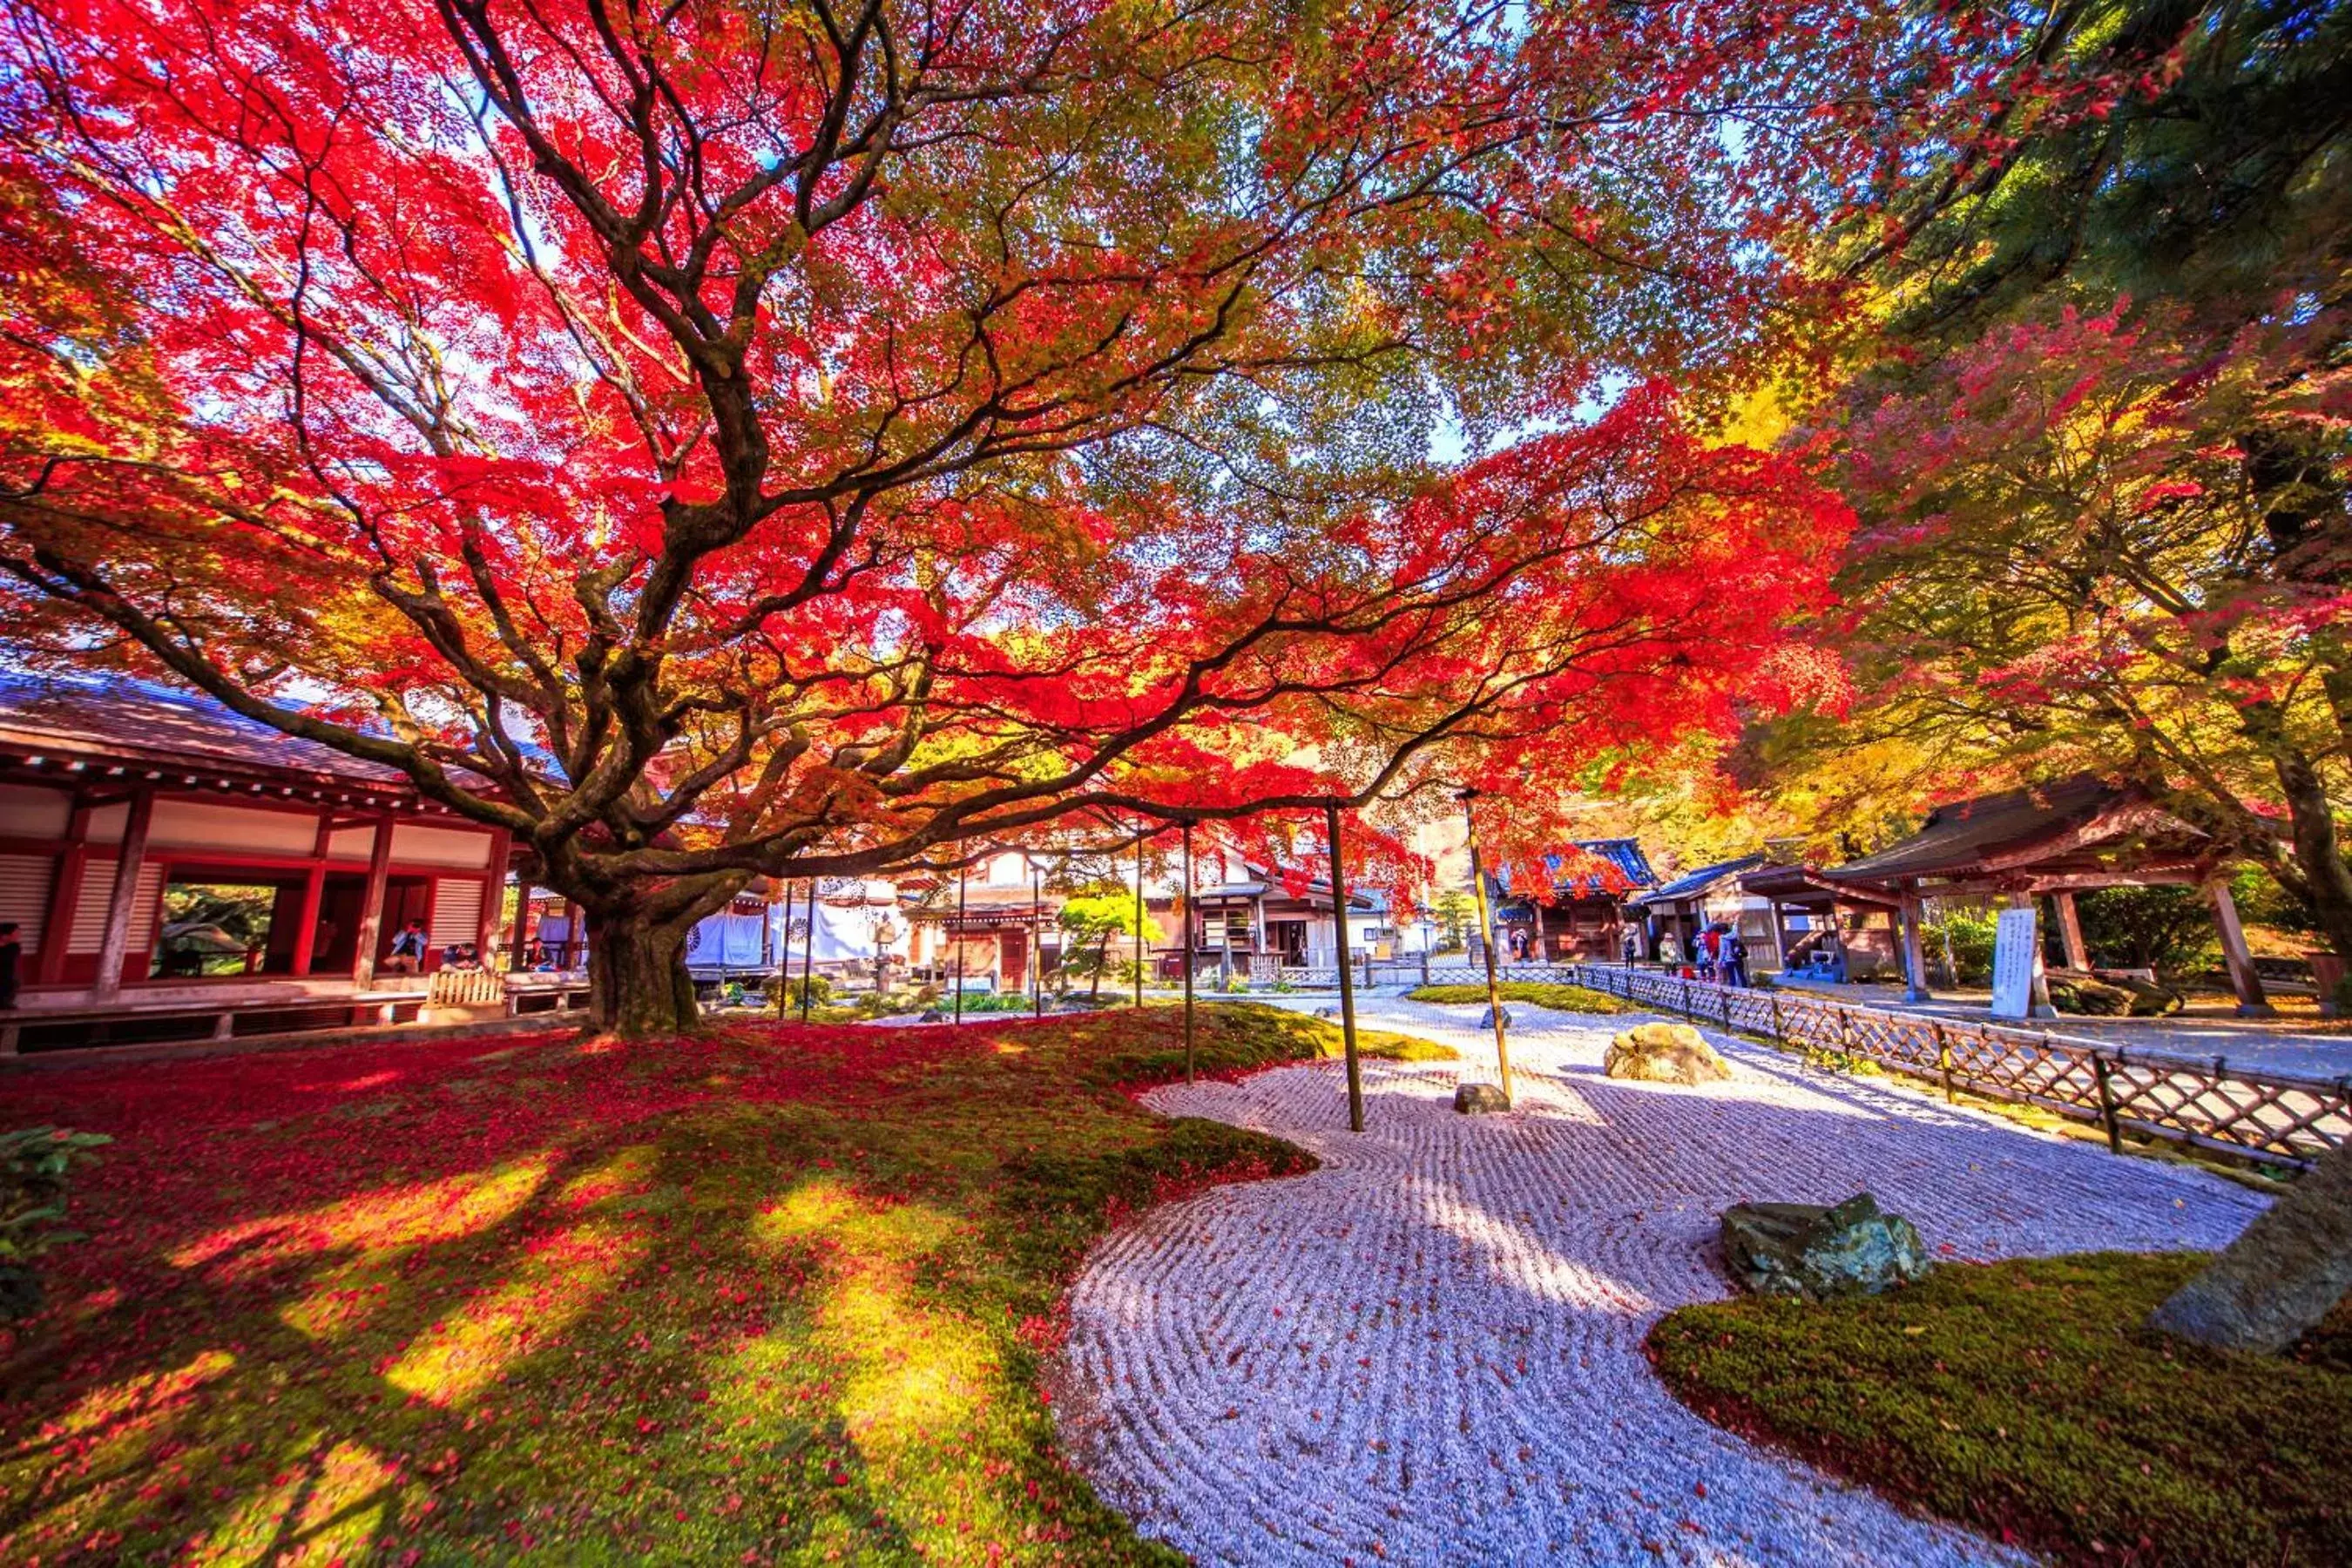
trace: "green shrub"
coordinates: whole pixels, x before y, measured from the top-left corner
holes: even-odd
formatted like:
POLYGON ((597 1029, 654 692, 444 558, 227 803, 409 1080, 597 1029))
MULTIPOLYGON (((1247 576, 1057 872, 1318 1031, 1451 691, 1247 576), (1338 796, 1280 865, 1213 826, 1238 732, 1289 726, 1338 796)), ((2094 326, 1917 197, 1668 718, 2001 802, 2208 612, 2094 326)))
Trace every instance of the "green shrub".
POLYGON ((1990 982, 1998 913, 1989 910, 1955 909, 1945 911, 1940 921, 1923 927, 1924 945, 1931 963, 1949 951, 1952 984, 1973 986, 1990 982))
POLYGON ((94 1157, 88 1152, 112 1141, 104 1135, 37 1126, 0 1134, 0 1321, 28 1317, 38 1310, 45 1297, 35 1266, 36 1260, 60 1245, 81 1239, 80 1234, 65 1227, 69 1174, 75 1166, 94 1157))
POLYGON ((779 984, 782 989, 782 1005, 789 1009, 797 1008, 801 1003, 804 985, 812 1006, 824 1005, 831 1001, 835 992, 831 981, 820 976, 811 976, 804 982, 798 976, 782 980, 776 976, 770 976, 763 986, 763 994, 768 1005, 777 1005, 779 984))
MULTIPOLYGON (((1498 983, 1497 992, 1506 1002, 1515 1001, 1561 1011, 1603 1016, 1643 1012, 1651 1010, 1591 988, 1563 984, 1514 981, 1498 983)), ((1406 993, 1409 1000, 1444 1005, 1487 1005, 1486 986, 1480 984, 1428 984, 1406 993)))

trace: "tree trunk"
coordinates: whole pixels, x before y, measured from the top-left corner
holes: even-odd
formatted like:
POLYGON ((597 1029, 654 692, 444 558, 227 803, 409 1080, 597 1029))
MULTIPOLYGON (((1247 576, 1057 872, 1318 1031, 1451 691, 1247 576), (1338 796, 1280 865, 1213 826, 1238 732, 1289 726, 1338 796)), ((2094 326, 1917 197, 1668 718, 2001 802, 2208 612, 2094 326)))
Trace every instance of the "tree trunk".
POLYGON ((2284 712, 2273 702, 2252 702, 2240 708, 2242 730, 2270 760, 2288 811, 2293 865, 2301 887, 2277 877, 2284 890, 2303 902, 2335 952, 2352 954, 2352 867, 2346 863, 2326 786, 2308 754, 2288 738, 2284 712))
POLYGON ((2209 1266, 2156 1310, 2149 1321, 2159 1330, 2216 1348, 2273 1353, 2293 1345, 2352 1289, 2352 1145, 2330 1152, 2209 1266))
POLYGON ((598 1033, 635 1039, 663 1038, 695 1030, 699 1016, 692 982, 686 967, 684 931, 678 928, 625 915, 591 917, 589 942, 592 1024, 598 1033))
POLYGON ((1111 932, 1107 929, 1098 941, 1089 999, 1091 1004, 1098 1004, 1104 970, 1107 966, 1108 942, 1111 932))

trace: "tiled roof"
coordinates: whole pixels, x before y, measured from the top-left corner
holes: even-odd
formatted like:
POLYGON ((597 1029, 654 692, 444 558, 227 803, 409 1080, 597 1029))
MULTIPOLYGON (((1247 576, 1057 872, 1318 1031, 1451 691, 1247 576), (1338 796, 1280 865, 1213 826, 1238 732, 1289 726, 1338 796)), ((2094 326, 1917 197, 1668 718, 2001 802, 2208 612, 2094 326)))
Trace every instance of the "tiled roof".
POLYGON ((212 766, 377 785, 407 786, 405 775, 243 718, 206 697, 123 676, 58 676, 0 669, 0 742, 187 769, 212 766))
MULTIPOLYGON (((1880 883, 1971 870, 1987 861, 2032 851, 2037 846, 2063 839, 2112 811, 2147 804, 2146 795, 2088 773, 2054 782, 1938 805, 1932 810, 1918 832, 1879 852, 1822 871, 1822 876, 1835 882, 1880 883)), ((2190 834, 2194 831, 2168 818, 2170 827, 2190 834)))
POLYGON ((1658 903, 1695 897, 1709 889, 1715 883, 1755 869, 1765 864, 1765 857, 1759 854, 1703 868, 1643 895, 1635 902, 1658 903))
MULTIPOLYGON (((1638 889, 1655 886, 1657 878, 1638 841, 1631 837, 1575 841, 1575 847, 1609 862, 1622 876, 1629 889, 1638 889)), ((1548 864, 1557 870, 1563 857, 1547 857, 1548 864)))

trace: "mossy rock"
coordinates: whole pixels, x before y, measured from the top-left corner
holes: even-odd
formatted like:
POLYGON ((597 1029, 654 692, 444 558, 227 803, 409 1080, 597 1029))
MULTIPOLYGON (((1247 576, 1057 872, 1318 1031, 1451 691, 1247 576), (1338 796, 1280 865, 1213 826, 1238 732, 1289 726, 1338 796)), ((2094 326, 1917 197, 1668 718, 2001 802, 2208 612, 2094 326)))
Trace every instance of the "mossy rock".
POLYGON ((2125 1016, 2130 1013, 2134 995, 2120 986, 2093 978, 2052 978, 2047 984, 2051 1004, 2059 1013, 2087 1016, 2125 1016))
POLYGON ((1770 1203, 1740 1204, 1724 1212, 1721 1220, 1721 1241, 1726 1263, 1736 1283, 1756 1294, 1800 1297, 1811 1300, 1860 1294, 1873 1294, 1925 1278, 1932 1265, 1917 1231, 1906 1218, 1882 1214, 1871 1194, 1864 1193, 1833 1206, 1770 1203))
POLYGON ((1613 1079, 1692 1085, 1731 1079, 1730 1067, 1695 1028, 1683 1024, 1644 1023, 1620 1033, 1612 1040, 1603 1059, 1604 1075, 1613 1079))

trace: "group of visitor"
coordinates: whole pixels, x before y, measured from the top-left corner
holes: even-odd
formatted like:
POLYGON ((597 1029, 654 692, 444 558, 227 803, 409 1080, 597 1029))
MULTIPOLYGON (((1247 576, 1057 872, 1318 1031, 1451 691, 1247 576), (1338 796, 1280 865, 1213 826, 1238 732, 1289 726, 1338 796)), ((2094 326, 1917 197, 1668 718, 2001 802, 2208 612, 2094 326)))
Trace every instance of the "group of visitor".
MULTIPOLYGON (((1694 940, 1689 967, 1685 970, 1680 939, 1672 929, 1660 933, 1656 954, 1659 963, 1671 970, 1683 970, 1688 976, 1710 983, 1745 989, 1752 984, 1748 967, 1748 949, 1736 929, 1724 923, 1707 925, 1694 940)), ((1627 968, 1633 967, 1640 954, 1639 931, 1630 927, 1624 934, 1623 957, 1627 968)))

